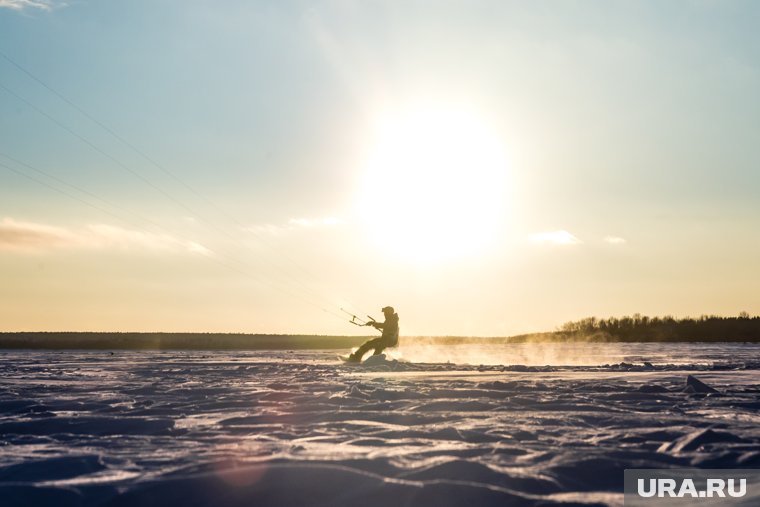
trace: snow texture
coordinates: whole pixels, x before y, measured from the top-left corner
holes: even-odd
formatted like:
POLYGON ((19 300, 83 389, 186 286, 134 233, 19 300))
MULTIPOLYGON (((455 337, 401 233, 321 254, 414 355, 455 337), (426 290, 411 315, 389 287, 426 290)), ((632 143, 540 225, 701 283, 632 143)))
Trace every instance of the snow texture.
POLYGON ((346 365, 335 359, 335 352, 86 352, 0 351, 0 497, 4 506, 194 505, 199 506, 442 506, 621 505, 624 468, 760 468, 760 364, 752 362, 756 348, 739 344, 708 361, 692 343, 678 357, 697 351, 698 361, 677 365, 633 357, 615 364, 591 366, 492 366, 413 363, 377 356, 360 365, 346 365))

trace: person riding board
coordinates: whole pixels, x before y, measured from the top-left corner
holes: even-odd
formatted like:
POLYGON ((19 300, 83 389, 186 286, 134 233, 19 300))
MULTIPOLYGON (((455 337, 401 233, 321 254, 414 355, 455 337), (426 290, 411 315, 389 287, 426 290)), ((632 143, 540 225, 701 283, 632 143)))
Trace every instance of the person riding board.
POLYGON ((398 345, 399 333, 399 317, 392 307, 388 306, 381 309, 386 320, 382 323, 372 320, 363 325, 370 326, 382 331, 382 336, 369 340, 363 344, 353 353, 347 359, 348 362, 361 362, 363 357, 369 350, 374 348, 374 355, 379 355, 386 347, 394 347, 398 345))

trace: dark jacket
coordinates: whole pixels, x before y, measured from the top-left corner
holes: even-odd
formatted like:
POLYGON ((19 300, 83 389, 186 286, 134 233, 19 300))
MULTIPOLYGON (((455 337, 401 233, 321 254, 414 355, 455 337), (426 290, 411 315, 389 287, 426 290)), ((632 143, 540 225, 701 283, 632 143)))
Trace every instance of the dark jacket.
POLYGON ((373 326, 382 331, 381 339, 391 347, 398 345, 399 335, 399 317, 397 313, 395 313, 389 317, 382 323, 374 323, 373 326))

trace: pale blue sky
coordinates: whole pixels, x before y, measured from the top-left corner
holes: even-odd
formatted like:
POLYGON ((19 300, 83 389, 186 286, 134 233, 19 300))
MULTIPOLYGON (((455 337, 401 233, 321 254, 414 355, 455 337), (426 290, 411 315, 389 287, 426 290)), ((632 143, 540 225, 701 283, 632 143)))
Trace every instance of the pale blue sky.
MULTIPOLYGON (((638 312, 652 314, 759 313, 760 196, 760 7, 754 2, 452 2, 291 2, 113 1, 31 2, 0 0, 0 51, 123 137, 201 194, 199 198, 0 57, 0 82, 119 162, 108 159, 0 87, 0 151, 105 199, 110 216, 0 167, 0 274, 13 282, 0 289, 0 317, 7 329, 145 329, 351 333, 355 330, 319 308, 349 303, 364 313, 391 303, 398 306, 407 330, 416 334, 505 334, 548 329, 569 319, 638 312), (414 110, 419 104, 444 111, 454 106, 478 118, 502 144, 508 163, 503 215, 482 231, 491 246, 464 256, 427 261, 385 250, 366 229, 379 227, 355 210, 357 200, 375 201, 360 189, 373 148, 373 125, 385 112, 414 110), (163 191, 158 193, 118 164, 136 172, 163 191), (541 238, 573 238, 568 244, 543 244, 541 238), (237 263, 247 276, 222 266, 237 263), (205 256, 187 245, 206 247, 205 256)), ((424 194, 437 188, 421 184, 419 209, 433 206, 424 194)), ((0 163, 60 186, 0 156, 0 163)), ((452 205, 472 209, 474 203, 451 196, 452 205)), ((410 185, 414 177, 395 174, 396 185, 410 185)), ((400 233, 410 250, 421 247, 400 233)), ((467 221, 487 222, 465 212, 467 221)), ((461 169, 477 178, 477 168, 461 169)), ((389 206, 379 196, 375 207, 389 206)))

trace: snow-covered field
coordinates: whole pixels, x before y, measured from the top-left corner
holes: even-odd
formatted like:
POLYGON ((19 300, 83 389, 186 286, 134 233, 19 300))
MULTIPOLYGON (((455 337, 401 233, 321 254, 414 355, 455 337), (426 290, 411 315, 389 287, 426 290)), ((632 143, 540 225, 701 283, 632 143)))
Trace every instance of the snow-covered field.
POLYGON ((162 352, 0 351, 0 501, 2 505, 278 506, 395 506, 622 505, 623 469, 675 467, 724 468, 760 468, 760 347, 741 344, 620 344, 543 345, 495 348, 449 347, 402 349, 358 367, 337 362, 335 351, 207 352, 162 352), (434 356, 440 363, 418 362, 434 356))

